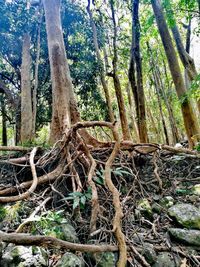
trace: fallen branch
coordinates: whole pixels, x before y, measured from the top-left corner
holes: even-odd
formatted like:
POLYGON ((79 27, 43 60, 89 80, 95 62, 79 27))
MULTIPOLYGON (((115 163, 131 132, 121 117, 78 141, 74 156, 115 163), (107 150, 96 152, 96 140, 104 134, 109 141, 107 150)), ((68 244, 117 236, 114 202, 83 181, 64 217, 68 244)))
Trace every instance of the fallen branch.
POLYGON ((0 241, 3 242, 9 243, 13 243, 17 245, 36 246, 48 247, 57 248, 75 251, 86 252, 93 252, 91 253, 98 252, 109 252, 118 251, 118 247, 117 246, 109 245, 102 245, 104 244, 98 245, 80 244, 68 242, 63 240, 48 236, 44 236, 36 235, 35 236, 27 234, 14 233, 10 233, 8 234, 1 231, 0 232, 0 241))
POLYGON ((172 152, 176 154, 181 154, 179 153, 184 154, 193 155, 197 158, 200 158, 200 153, 196 151, 193 151, 189 149, 183 148, 177 148, 166 145, 161 145, 161 147, 164 151, 165 150, 172 152))
POLYGON ((23 151, 21 152, 25 151, 26 152, 31 151, 32 148, 29 148, 21 146, 0 146, 0 151, 23 151))

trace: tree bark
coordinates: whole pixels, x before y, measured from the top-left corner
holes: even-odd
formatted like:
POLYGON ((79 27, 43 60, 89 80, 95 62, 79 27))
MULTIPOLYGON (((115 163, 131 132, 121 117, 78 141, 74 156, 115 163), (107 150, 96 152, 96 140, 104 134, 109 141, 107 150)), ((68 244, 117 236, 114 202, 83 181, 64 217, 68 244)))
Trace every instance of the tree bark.
POLYGON ((143 84, 142 69, 142 65, 140 53, 140 35, 139 14, 139 0, 133 0, 132 3, 132 40, 131 55, 129 71, 129 78, 134 96, 136 108, 138 126, 140 141, 146 143, 148 140, 146 121, 145 102, 143 84), (135 71, 136 69, 137 77, 135 77, 135 76, 135 71))
POLYGON ((138 128, 137 129, 137 124, 135 118, 133 103, 130 90, 130 85, 128 82, 126 89, 127 94, 128 98, 129 105, 130 111, 131 126, 133 126, 129 128, 131 129, 132 127, 133 131, 133 135, 134 133, 133 140, 135 140, 136 142, 140 142, 138 128))
POLYGON ((174 115, 173 114, 173 110, 170 104, 166 95, 164 85, 162 79, 162 75, 159 67, 159 63, 157 62, 155 62, 152 52, 151 48, 148 42, 147 43, 147 48, 149 53, 150 63, 151 69, 154 76, 154 79, 156 83, 160 93, 163 97, 168 113, 172 136, 172 142, 174 145, 179 142, 179 138, 178 131, 175 121, 174 115))
POLYGON ((52 105, 52 116, 50 136, 50 143, 53 143, 59 140, 67 129, 71 127, 70 104, 70 92, 73 91, 69 68, 67 61, 66 53, 64 43, 61 23, 60 12, 60 0, 53 0, 49 1, 47 0, 43 0, 43 4, 45 12, 46 27, 47 33, 48 47, 50 64, 52 85, 52 96, 53 100, 52 105))
POLYGON ((37 38, 36 51, 36 55, 35 72, 35 82, 33 90, 32 98, 33 98, 32 102, 33 114, 33 122, 32 120, 33 125, 32 127, 33 135, 35 138, 36 129, 36 125, 37 107, 37 99, 38 81, 38 74, 39 68, 40 50, 40 41, 41 27, 42 15, 40 15, 38 27, 37 32, 37 38))
POLYGON ((106 80, 105 76, 105 72, 104 65, 102 60, 98 43, 97 31, 96 26, 93 19, 92 13, 90 7, 90 0, 88 0, 88 3, 87 10, 90 20, 90 22, 93 34, 93 41, 97 59, 98 65, 99 66, 101 83, 104 91, 105 96, 108 109, 109 118, 110 122, 114 122, 114 120, 115 120, 111 102, 110 96, 106 80))
POLYGON ((161 5, 159 0, 151 0, 152 5, 156 19, 158 27, 161 37, 165 51, 167 57, 170 70, 175 86, 178 97, 181 103, 181 107, 186 131, 190 147, 193 147, 200 138, 200 133, 197 120, 191 104, 186 94, 186 89, 181 72, 176 54, 172 41, 164 16, 161 5))
POLYGON ((30 35, 29 33, 25 33, 23 39, 22 57, 21 74, 21 134, 20 139, 21 137, 21 143, 30 142, 31 142, 33 137, 32 134, 32 106, 31 85, 31 65, 30 44, 30 35))
POLYGON ((164 117, 162 106, 160 92, 161 94, 161 91, 157 75, 155 70, 153 70, 153 78, 154 84, 156 91, 157 98, 158 100, 158 105, 161 117, 161 121, 162 121, 163 128, 165 139, 166 144, 169 145, 169 140, 166 124, 164 117))
POLYGON ((7 146, 7 128, 6 121, 7 123, 6 114, 5 101, 4 97, 2 97, 1 101, 1 105, 2 121, 2 144, 3 146, 7 146))
POLYGON ((116 23, 114 5, 114 1, 112 0, 110 2, 112 17, 114 34, 113 39, 113 54, 114 52, 112 64, 113 64, 113 71, 112 75, 114 84, 115 92, 117 98, 119 111, 120 118, 123 136, 123 139, 125 140, 129 140, 131 139, 130 130, 129 132, 128 122, 127 118, 125 105, 123 96, 120 81, 117 72, 117 64, 118 60, 117 51, 117 27, 116 23))

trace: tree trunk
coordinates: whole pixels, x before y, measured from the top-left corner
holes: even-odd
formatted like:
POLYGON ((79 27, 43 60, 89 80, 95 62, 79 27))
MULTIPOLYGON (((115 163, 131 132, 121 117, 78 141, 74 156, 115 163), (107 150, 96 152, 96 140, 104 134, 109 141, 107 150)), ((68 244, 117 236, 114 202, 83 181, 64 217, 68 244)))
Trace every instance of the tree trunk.
POLYGON ((142 65, 140 53, 140 36, 139 13, 138 15, 139 9, 139 0, 133 0, 132 3, 132 40, 131 55, 129 73, 129 78, 134 96, 136 108, 138 127, 140 139, 140 142, 142 142, 146 143, 148 140, 146 123, 145 104, 144 93, 143 84, 142 69, 142 65), (135 77, 135 69, 137 74, 137 80, 135 77), (135 67, 134 64, 136 65, 136 69, 135 67))
POLYGON ((112 122, 114 122, 114 115, 112 107, 111 101, 107 84, 106 80, 105 75, 104 65, 102 60, 98 43, 98 40, 96 26, 93 19, 92 13, 90 7, 90 0, 88 0, 88 3, 87 10, 90 20, 90 22, 93 34, 93 41, 95 49, 98 65, 99 66, 101 83, 104 91, 105 96, 108 109, 109 116, 109 120, 112 122))
POLYGON ((157 75, 155 70, 153 70, 153 78, 154 84, 156 91, 157 98, 158 100, 158 105, 160 114, 163 127, 165 139, 166 144, 170 145, 169 144, 169 140, 166 124, 164 117, 162 106, 160 92, 161 94, 161 91, 157 75))
POLYGON ((43 2, 45 13, 46 26, 48 43, 48 47, 50 64, 52 85, 52 118, 50 136, 50 142, 53 143, 59 140, 67 129, 71 127, 70 104, 70 92, 73 91, 69 68, 67 61, 65 48, 64 43, 61 23, 60 12, 60 0, 43 0, 43 2))
POLYGON ((169 66, 171 73, 175 86, 179 100, 180 98, 183 117, 188 140, 190 147, 193 147, 200 138, 200 133, 196 117, 191 104, 186 94, 186 89, 181 72, 176 54, 172 41, 164 16, 161 5, 159 0, 151 0, 158 27, 161 37, 165 51, 168 61, 169 66))
POLYGON ((113 41, 113 54, 114 52, 113 58, 113 62, 112 60, 113 66, 113 71, 112 75, 114 83, 115 93, 117 98, 119 111, 120 118, 123 136, 124 141, 125 140, 129 140, 131 139, 126 112, 126 110, 123 96, 120 81, 117 72, 117 63, 118 59, 117 54, 117 28, 115 16, 114 4, 113 0, 111 0, 110 3, 112 15, 113 27, 114 32, 113 41))
POLYGON ((130 90, 130 85, 128 82, 126 89, 127 94, 128 98, 129 105, 130 111, 131 126, 130 129, 132 128, 133 130, 133 135, 134 133, 133 140, 133 141, 140 142, 138 128, 137 129, 137 124, 135 119, 134 110, 133 103, 130 90))
MULTIPOLYGON (((154 76, 154 80, 156 80, 157 86, 159 89, 160 94, 162 95, 168 112, 170 125, 171 129, 172 137, 172 142, 174 145, 179 142, 179 138, 178 131, 175 121, 174 115, 173 114, 173 110, 170 104, 166 95, 161 73, 158 62, 155 62, 152 52, 151 48, 148 42, 147 43, 147 48, 149 53, 150 63, 151 69, 154 76)), ((166 73, 165 74, 166 76, 166 73)))
POLYGON ((40 15, 38 27, 37 32, 37 38, 36 51, 36 55, 35 72, 35 82, 33 90, 32 98, 33 98, 32 102, 33 114, 33 125, 32 127, 33 135, 35 138, 36 129, 36 125, 37 107, 37 99, 38 81, 38 72, 39 68, 40 50, 40 41, 41 27, 42 15, 40 15))
POLYGON ((21 76, 21 143, 30 142, 31 142, 33 137, 32 134, 32 106, 31 85, 31 65, 30 44, 30 37, 29 33, 25 33, 23 39, 22 57, 21 76))
POLYGON ((2 97, 1 101, 1 105, 2 121, 2 144, 3 146, 7 146, 7 128, 6 121, 7 123, 6 114, 5 101, 4 97, 2 97))
MULTIPOLYGON (((176 43, 177 48, 180 58, 185 69, 185 79, 186 89, 189 88, 190 83, 196 78, 197 74, 197 72, 193 58, 189 55, 190 44, 191 22, 191 20, 188 26, 187 36, 186 43, 186 48, 184 48, 184 47, 180 33, 176 23, 174 19, 174 23, 172 28, 171 28, 173 35, 174 39, 176 43)), ((200 100, 197 100, 197 104, 199 112, 200 112, 200 100)))

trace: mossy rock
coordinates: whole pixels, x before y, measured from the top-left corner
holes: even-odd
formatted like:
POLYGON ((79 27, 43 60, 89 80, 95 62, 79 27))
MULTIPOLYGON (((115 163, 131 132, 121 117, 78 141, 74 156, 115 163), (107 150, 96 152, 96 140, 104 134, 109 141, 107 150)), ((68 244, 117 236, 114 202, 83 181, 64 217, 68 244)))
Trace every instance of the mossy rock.
POLYGON ((179 241, 185 243, 189 245, 197 246, 200 247, 200 231, 198 230, 190 230, 175 228, 170 228, 169 231, 170 236, 179 241))
POLYGON ((168 212, 171 217, 175 218, 178 223, 187 228, 196 229, 200 229, 200 211, 194 206, 190 204, 177 204, 169 208, 168 212))
POLYGON ((55 267, 83 267, 85 266, 84 262, 82 258, 75 255, 75 254, 67 252, 67 253, 64 254, 58 262, 55 267))

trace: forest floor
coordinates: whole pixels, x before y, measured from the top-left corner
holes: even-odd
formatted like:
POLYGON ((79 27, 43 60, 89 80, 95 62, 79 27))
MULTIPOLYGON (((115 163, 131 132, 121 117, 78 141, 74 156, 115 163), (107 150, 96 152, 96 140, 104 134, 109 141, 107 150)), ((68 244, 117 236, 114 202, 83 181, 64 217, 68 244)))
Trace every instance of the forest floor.
MULTIPOLYGON (((137 150, 131 152, 119 150, 112 164, 111 175, 112 180, 120 195, 121 206, 123 211, 122 224, 122 230, 124 234, 128 250, 128 266, 179 266, 183 267, 190 266, 200 266, 200 240, 198 236, 200 227, 200 202, 198 185, 200 184, 200 160, 199 156, 182 153, 176 153, 160 149, 161 150, 151 153, 141 153, 137 150), (184 232, 182 238, 173 232, 177 229, 184 232), (179 207, 178 216, 173 215, 173 207, 179 207), (193 242, 189 237, 194 234, 193 242), (184 219, 188 215, 190 219, 184 219), (187 208, 190 210, 187 215, 187 208)), ((50 175, 45 184, 39 184, 29 198, 14 202, 7 201, 4 197, 23 194, 28 191, 21 184, 31 180, 30 152, 13 152, 1 156, 0 165, 1 182, 0 187, 0 202, 4 202, 0 209, 1 228, 0 237, 3 242, 27 245, 27 241, 17 241, 14 237, 8 240, 5 233, 25 233, 47 235, 53 236, 59 239, 63 239, 59 228, 56 228, 56 224, 62 224, 64 219, 69 219, 77 236, 75 243, 88 244, 117 245, 116 239, 113 233, 113 220, 116 211, 113 205, 113 195, 107 187, 104 177, 105 165, 113 149, 107 148, 91 151, 91 155, 96 163, 96 170, 93 176, 98 195, 98 212, 95 229, 91 232, 92 194, 91 184, 88 184, 88 174, 89 170, 78 157, 74 157, 73 164, 74 170, 69 171, 65 167, 65 172, 59 173, 58 178, 53 180, 50 175), (78 181, 71 178, 78 173, 82 187, 82 190, 75 190, 78 181), (5 214, 4 209, 9 212, 9 216, 5 214), (17 162, 16 159, 21 159, 21 163, 17 162), (3 196, 7 189, 8 195, 3 196)), ((34 160, 37 177, 43 177, 47 173, 52 173, 62 156, 55 158, 55 150, 50 152, 38 150, 34 160)), ((49 250, 49 266, 56 266, 57 261, 66 250, 61 246, 60 251, 49 250)), ((115 266, 118 252, 109 252, 116 256, 112 265, 98 264, 94 259, 83 253, 85 266, 115 266)))

